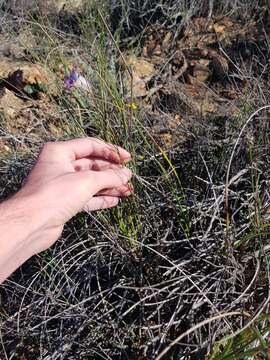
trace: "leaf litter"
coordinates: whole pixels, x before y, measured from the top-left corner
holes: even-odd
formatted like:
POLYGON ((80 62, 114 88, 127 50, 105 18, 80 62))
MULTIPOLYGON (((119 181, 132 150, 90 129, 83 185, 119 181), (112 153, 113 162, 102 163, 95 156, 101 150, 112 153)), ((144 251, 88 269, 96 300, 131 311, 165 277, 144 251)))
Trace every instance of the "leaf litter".
POLYGON ((155 125, 148 127, 160 143, 168 147, 174 146, 180 139, 184 140, 189 127, 190 119, 196 117, 222 117, 230 112, 232 120, 239 115, 239 104, 249 85, 247 80, 239 78, 235 81, 235 66, 226 52, 232 51, 242 41, 249 43, 263 39, 264 35, 254 21, 244 23, 225 17, 215 19, 199 18, 192 19, 187 27, 175 39, 173 32, 157 25, 148 27, 145 31, 141 42, 140 51, 137 56, 133 54, 126 54, 126 65, 120 61, 123 71, 123 85, 126 97, 129 102, 131 97, 137 101, 140 107, 146 110, 149 119, 155 119, 155 125), (164 111, 166 115, 166 124, 164 124, 164 111))

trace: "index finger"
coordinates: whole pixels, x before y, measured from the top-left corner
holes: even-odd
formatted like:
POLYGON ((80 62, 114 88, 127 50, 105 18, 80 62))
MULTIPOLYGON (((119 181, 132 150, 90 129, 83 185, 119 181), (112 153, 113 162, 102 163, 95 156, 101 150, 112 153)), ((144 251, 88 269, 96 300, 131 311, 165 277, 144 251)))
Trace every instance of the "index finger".
POLYGON ((98 157, 98 158, 117 163, 122 163, 129 160, 131 157, 130 153, 124 149, 118 146, 110 144, 95 138, 78 138, 80 139, 75 139, 61 142, 67 150, 70 157, 73 161, 91 156, 92 157, 98 157))

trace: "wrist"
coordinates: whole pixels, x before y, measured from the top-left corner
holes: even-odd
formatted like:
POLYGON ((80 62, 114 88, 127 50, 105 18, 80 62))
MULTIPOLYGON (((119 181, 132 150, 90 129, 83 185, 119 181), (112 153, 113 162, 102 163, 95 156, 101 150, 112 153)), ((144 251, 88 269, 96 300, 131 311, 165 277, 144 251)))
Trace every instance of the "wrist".
POLYGON ((12 273, 16 269, 32 256, 37 253, 45 249, 49 246, 48 242, 54 237, 54 242, 55 240, 56 234, 46 226, 45 220, 40 212, 36 197, 29 196, 22 196, 20 192, 15 195, 15 196, 0 204, 0 283, 12 273))
POLYGON ((0 204, 0 219, 1 235, 4 236, 9 235, 12 241, 18 246, 22 245, 22 242, 25 246, 29 242, 32 235, 41 230, 43 226, 41 218, 37 214, 37 209, 34 202, 30 196, 26 197, 20 197, 20 193, 16 194, 16 195, 0 204), (12 234, 15 237, 11 237, 12 234))
POLYGON ((47 249, 54 243, 61 233, 63 226, 58 226, 52 221, 51 216, 52 212, 47 203, 47 198, 37 192, 33 194, 25 193, 22 189, 6 203, 12 209, 8 211, 12 214, 14 210, 18 219, 17 223, 18 227, 23 227, 22 233, 24 238, 23 242, 32 250, 33 255, 47 249))

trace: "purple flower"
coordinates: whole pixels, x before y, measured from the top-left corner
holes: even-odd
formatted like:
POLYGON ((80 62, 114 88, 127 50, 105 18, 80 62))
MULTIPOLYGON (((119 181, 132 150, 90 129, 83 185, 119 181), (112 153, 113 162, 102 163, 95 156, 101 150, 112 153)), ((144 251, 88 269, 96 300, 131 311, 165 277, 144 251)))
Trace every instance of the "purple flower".
POLYGON ((69 77, 64 80, 64 88, 69 91, 71 90, 75 83, 78 79, 79 78, 79 74, 77 72, 75 68, 74 67, 69 77))

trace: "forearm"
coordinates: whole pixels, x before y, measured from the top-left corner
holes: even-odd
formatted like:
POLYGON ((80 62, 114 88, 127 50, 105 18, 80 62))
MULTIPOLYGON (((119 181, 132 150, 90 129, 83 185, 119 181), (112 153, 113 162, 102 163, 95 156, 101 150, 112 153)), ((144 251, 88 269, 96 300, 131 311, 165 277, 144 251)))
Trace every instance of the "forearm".
POLYGON ((40 220, 36 220, 41 217, 35 215, 36 210, 31 201, 31 199, 15 197, 0 204, 0 284, 14 271, 20 266, 36 252, 35 249, 36 244, 39 237, 42 233, 43 226, 40 220))

